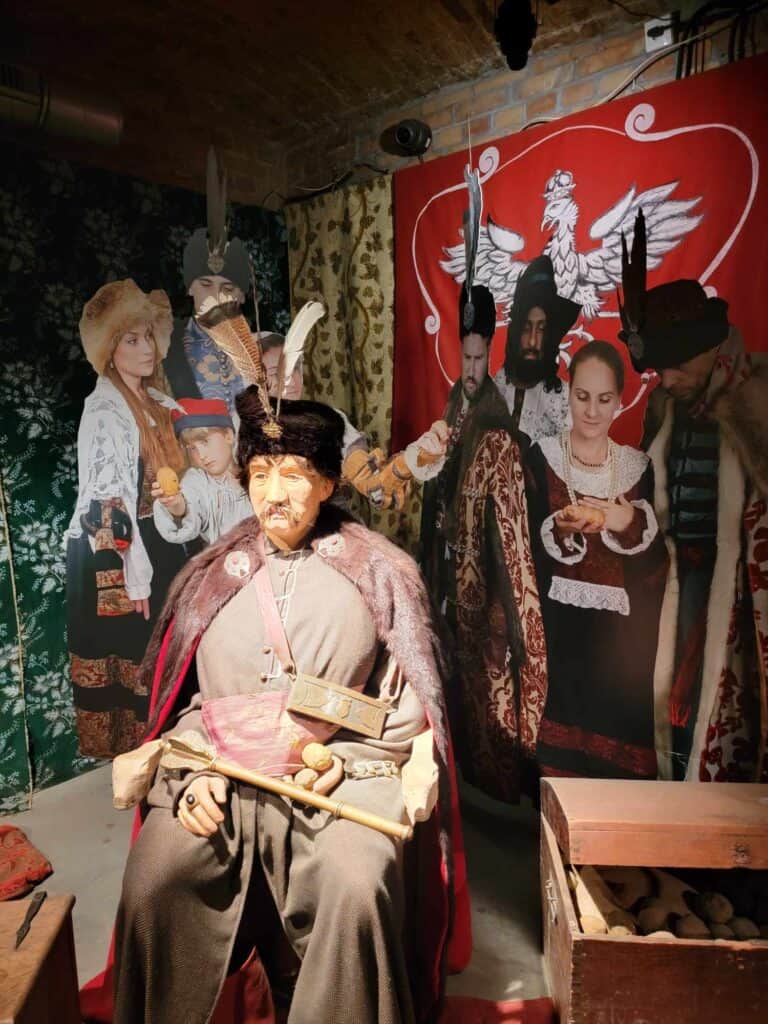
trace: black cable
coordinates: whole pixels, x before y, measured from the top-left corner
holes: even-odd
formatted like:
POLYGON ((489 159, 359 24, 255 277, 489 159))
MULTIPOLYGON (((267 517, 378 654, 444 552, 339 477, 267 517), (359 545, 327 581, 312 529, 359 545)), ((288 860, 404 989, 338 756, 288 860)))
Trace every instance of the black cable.
POLYGON ((608 3, 618 7, 630 15, 636 17, 647 19, 662 19, 661 15, 631 9, 619 0, 607 0, 608 3))
POLYGON ((737 25, 737 21, 735 18, 730 27, 728 42, 728 62, 733 63, 735 59, 736 37, 737 25))
POLYGON ((264 204, 273 196, 275 196, 285 204, 286 197, 276 189, 272 189, 264 196, 259 204, 260 207, 264 207, 264 204))
POLYGON ((748 27, 751 16, 749 12, 745 11, 741 16, 739 20, 738 47, 738 59, 744 59, 746 52, 746 40, 748 27))

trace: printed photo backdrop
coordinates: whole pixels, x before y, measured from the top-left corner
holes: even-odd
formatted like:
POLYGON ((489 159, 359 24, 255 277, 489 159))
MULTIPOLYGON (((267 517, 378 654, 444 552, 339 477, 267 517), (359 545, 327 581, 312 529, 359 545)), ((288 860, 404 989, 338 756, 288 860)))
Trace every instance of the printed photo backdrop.
MULTIPOLYGON (((578 347, 595 337, 615 343, 620 328, 615 288, 620 282, 620 232, 631 238, 635 214, 642 207, 647 220, 649 241, 648 287, 681 277, 693 278, 730 303, 730 320, 741 328, 748 350, 768 350, 763 324, 762 295, 754 276, 768 262, 768 197, 760 182, 768 157, 768 134, 764 83, 768 75, 768 57, 762 56, 612 102, 472 149, 470 163, 479 170, 484 195, 476 281, 491 288, 497 303, 497 329, 491 351, 491 375, 503 364, 507 311, 520 275, 530 259, 546 251, 553 260, 559 293, 583 305, 583 312, 561 346, 561 375, 578 347)), ((464 261, 460 229, 467 196, 462 173, 468 158, 466 150, 395 174, 396 330, 392 444, 400 448, 442 415, 448 392, 459 371, 457 308, 464 261)), ((635 375, 621 346, 627 369, 624 407, 615 424, 613 437, 628 444, 639 442, 643 408, 656 377, 635 375)))
MULTIPOLYGON (((181 254, 191 232, 205 223, 204 196, 7 149, 0 170, 0 472, 4 502, 0 536, 0 813, 25 806, 30 790, 65 779, 90 765, 78 756, 68 670, 64 591, 65 560, 62 538, 74 506, 77 481, 75 438, 84 398, 92 389, 96 377, 83 355, 77 328, 83 305, 105 281, 132 276, 142 289, 161 288, 168 292, 175 312, 183 316, 189 309, 181 274, 181 254)), ((259 209, 232 207, 232 233, 244 240, 254 261, 260 294, 262 326, 284 331, 289 321, 287 266, 284 224, 281 217, 259 209)))
MULTIPOLYGON (((503 422, 508 406, 486 375, 465 408, 457 381, 462 371, 457 302, 466 271, 461 221, 468 202, 463 167, 477 169, 483 193, 475 283, 489 287, 496 303, 496 331, 491 343, 489 373, 495 374, 504 361, 507 317, 522 273, 542 253, 551 257, 558 294, 583 308, 560 347, 560 377, 585 342, 601 339, 617 348, 627 381, 609 433, 618 443, 637 447, 656 374, 636 374, 618 337, 622 232, 631 246, 636 214, 642 208, 648 233, 648 288, 680 278, 698 280, 709 295, 723 297, 753 359, 744 359, 735 339, 722 344, 711 380, 713 395, 751 378, 751 410, 740 395, 755 430, 742 446, 757 458, 764 446, 759 411, 768 401, 768 375, 758 372, 768 353, 760 281, 768 261, 768 198, 763 182, 768 150, 767 56, 763 56, 647 91, 395 174, 395 341, 392 448, 398 450, 443 416, 451 429, 446 468, 425 488, 421 564, 457 647, 457 668, 449 689, 456 750, 465 778, 501 799, 514 799, 517 786, 535 793, 538 773, 741 781, 766 778, 766 671, 764 553, 766 498, 708 419, 688 422, 681 406, 648 433, 658 438, 652 468, 644 454, 629 447, 575 477, 567 440, 556 405, 557 393, 541 394, 541 445, 516 453, 503 422), (612 523, 590 537, 562 538, 553 521, 576 495, 608 499, 624 494, 636 507, 627 520, 606 500, 612 523)), ((480 356, 470 339, 466 358, 480 356)))

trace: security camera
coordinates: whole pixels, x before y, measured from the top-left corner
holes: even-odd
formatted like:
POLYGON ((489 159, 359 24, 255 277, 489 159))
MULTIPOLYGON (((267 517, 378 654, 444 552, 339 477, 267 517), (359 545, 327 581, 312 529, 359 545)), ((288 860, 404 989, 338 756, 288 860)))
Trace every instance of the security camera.
POLYGON ((409 119, 399 122, 395 127, 394 134, 395 144, 408 156, 422 156, 430 146, 432 141, 432 133, 430 128, 426 123, 413 119, 409 119))

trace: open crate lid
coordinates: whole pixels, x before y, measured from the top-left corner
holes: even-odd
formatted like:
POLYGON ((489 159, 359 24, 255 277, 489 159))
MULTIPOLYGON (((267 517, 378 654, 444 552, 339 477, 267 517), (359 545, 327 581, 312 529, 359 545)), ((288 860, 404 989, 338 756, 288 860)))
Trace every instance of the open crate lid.
POLYGON ((566 861, 573 864, 673 867, 729 868, 733 867, 768 868, 768 785, 558 778, 541 780, 541 811, 554 833, 566 861))

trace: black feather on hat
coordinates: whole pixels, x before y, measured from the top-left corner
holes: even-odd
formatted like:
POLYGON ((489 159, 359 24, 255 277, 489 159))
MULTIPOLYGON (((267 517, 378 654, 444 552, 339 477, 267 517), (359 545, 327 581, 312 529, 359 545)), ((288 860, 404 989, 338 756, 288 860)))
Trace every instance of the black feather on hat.
MULTIPOLYGON (((242 485, 247 487, 249 462, 256 456, 292 455, 306 458, 321 475, 336 482, 341 478, 342 450, 345 425, 341 415, 326 404, 308 400, 281 400, 277 421, 282 429, 279 437, 271 436, 263 430, 268 421, 257 387, 252 385, 236 396, 235 403, 240 422, 238 433, 237 460, 242 485)), ((277 409, 277 400, 271 399, 273 410, 277 409)))
POLYGON ((459 334, 461 339, 472 333, 477 333, 488 341, 492 340, 496 327, 496 304, 492 294, 488 288, 482 285, 472 285, 471 290, 471 311, 467 298, 467 287, 464 283, 461 290, 459 304, 459 334))
POLYGON ((622 233, 622 276, 623 300, 619 304, 622 326, 619 337, 627 345, 634 368, 639 372, 677 367, 698 355, 719 346, 728 335, 727 301, 716 297, 708 297, 702 285, 696 280, 681 279, 663 284, 646 291, 646 250, 644 217, 641 209, 635 220, 631 259, 627 253, 626 242, 622 233))

